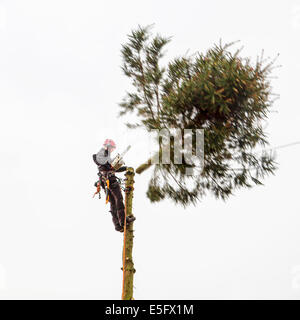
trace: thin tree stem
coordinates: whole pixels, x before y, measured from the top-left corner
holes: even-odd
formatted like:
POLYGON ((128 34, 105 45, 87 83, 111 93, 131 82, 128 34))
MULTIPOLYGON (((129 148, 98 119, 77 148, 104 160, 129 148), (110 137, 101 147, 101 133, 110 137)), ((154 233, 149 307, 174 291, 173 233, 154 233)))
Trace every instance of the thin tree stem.
POLYGON ((133 246, 133 237, 134 239, 133 230, 133 222, 127 225, 126 221, 126 217, 132 216, 132 203, 134 184, 134 177, 135 173, 133 168, 129 167, 126 172, 125 177, 126 175, 125 185, 126 189, 125 190, 125 213, 124 232, 123 255, 123 275, 122 296, 122 300, 133 300, 133 279, 135 271, 134 266, 132 254, 133 246))

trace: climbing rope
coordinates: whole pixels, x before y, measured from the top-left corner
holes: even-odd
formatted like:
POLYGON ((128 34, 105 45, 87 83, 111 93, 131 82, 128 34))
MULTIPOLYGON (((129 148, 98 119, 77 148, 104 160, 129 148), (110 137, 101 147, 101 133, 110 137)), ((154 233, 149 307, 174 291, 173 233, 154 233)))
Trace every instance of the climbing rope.
POLYGON ((127 225, 126 221, 127 213, 127 198, 128 196, 125 188, 125 201, 124 220, 124 227, 123 244, 123 275, 122 292, 122 300, 124 299, 124 295, 125 281, 125 270, 126 250, 126 235, 127 225))
POLYGON ((100 190, 101 186, 100 188, 100 182, 97 183, 97 188, 95 194, 94 192, 93 199, 97 193, 98 195, 99 193, 99 199, 101 196, 100 190))

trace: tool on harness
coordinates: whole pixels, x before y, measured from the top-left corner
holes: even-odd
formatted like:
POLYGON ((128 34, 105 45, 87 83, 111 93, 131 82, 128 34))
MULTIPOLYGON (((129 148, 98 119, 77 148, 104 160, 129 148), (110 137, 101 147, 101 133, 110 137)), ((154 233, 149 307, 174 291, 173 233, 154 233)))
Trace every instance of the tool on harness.
MULTIPOLYGON (((95 183, 96 191, 93 196, 93 199, 97 194, 99 195, 99 199, 101 199, 101 185, 103 190, 104 188, 106 204, 109 202, 109 195, 108 191, 109 187, 109 178, 113 171, 110 171, 109 174, 101 174, 100 172, 98 173, 99 177, 99 180, 95 183)), ((116 176, 115 177, 122 191, 126 192, 125 183, 125 179, 120 178, 116 176)))
POLYGON ((99 199, 101 199, 101 191, 100 193, 101 189, 101 185, 99 180, 95 185, 97 189, 96 190, 96 191, 93 196, 93 199, 97 193, 99 195, 99 199))
POLYGON ((121 189, 123 190, 121 191, 125 191, 125 183, 124 179, 122 179, 118 177, 116 177, 117 180, 119 184, 121 189))

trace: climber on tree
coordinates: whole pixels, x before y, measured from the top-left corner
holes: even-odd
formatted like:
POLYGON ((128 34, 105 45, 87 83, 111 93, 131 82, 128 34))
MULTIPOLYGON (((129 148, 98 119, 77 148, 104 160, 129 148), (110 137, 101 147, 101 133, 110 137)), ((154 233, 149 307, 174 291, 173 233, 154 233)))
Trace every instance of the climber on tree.
MULTIPOLYGON (((96 193, 100 192, 100 187, 107 191, 107 197, 110 204, 110 211, 112 215, 112 220, 114 224, 116 231, 124 232, 124 220, 125 216, 123 198, 120 186, 118 179, 115 175, 115 172, 122 172, 128 168, 125 166, 114 168, 112 165, 113 161, 110 156, 112 151, 115 151, 116 145, 112 139, 106 139, 101 149, 98 153, 93 155, 93 161, 97 164, 99 173, 98 171, 99 180, 94 185, 98 188, 96 193)), ((128 224, 136 219, 132 216, 126 219, 128 224)))

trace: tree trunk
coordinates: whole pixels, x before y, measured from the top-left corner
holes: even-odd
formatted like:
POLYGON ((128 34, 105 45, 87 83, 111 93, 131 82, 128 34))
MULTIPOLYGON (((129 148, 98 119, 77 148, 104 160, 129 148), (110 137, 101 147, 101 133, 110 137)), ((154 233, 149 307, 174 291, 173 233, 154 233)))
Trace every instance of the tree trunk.
POLYGON ((132 255, 133 243, 133 237, 134 239, 133 231, 133 222, 128 225, 126 223, 126 217, 132 216, 132 205, 134 178, 135 173, 133 168, 129 167, 126 172, 125 187, 126 187, 125 192, 125 215, 124 232, 123 255, 123 277, 122 296, 122 300, 133 300, 133 279, 135 271, 134 266, 132 255))

